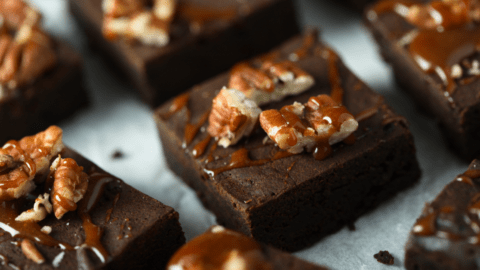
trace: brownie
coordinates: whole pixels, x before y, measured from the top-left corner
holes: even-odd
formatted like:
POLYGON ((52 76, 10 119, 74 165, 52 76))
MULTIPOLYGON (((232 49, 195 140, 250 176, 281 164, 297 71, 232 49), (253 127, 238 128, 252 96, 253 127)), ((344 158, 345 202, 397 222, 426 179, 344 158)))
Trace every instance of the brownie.
POLYGON ((394 257, 387 251, 379 251, 378 253, 373 256, 378 262, 384 264, 389 265, 393 265, 394 263, 394 257))
MULTIPOLYGON (((70 117, 73 113, 86 106, 88 102, 87 94, 83 86, 82 73, 82 60, 79 54, 62 41, 51 38, 51 49, 56 58, 55 65, 36 75, 31 82, 28 82, 8 90, 5 83, 0 82, 2 88, 0 91, 0 124, 2 132, 0 132, 0 142, 4 142, 10 139, 16 138, 35 133, 46 128, 50 125, 70 117)), ((4 50, 5 43, 2 43, 2 58, 0 62, 0 66, 6 65, 4 50)), ((6 12, 12 12, 0 5, 0 15, 4 16, 6 12)), ((2 42, 9 38, 2 35, 0 39, 2 42)), ((17 3, 22 1, 16 0, 8 3, 17 3)), ((8 14, 13 17, 13 12, 8 14)))
POLYGON ((253 239, 234 231, 228 230, 218 225, 211 228, 203 234, 191 240, 178 250, 172 257, 167 267, 167 270, 181 269, 185 270, 204 269, 234 269, 238 270, 247 269, 292 270, 298 269, 307 270, 326 270, 326 268, 309 263, 272 247, 257 242, 253 239))
POLYGON ((216 12, 218 17, 226 17, 227 13, 232 13, 230 17, 220 20, 213 17, 211 22, 207 22, 196 32, 189 30, 188 22, 180 19, 173 22, 170 33, 170 43, 163 47, 149 46, 136 42, 129 42, 122 39, 115 41, 108 41, 102 34, 103 15, 102 10, 102 0, 69 0, 71 11, 85 31, 91 45, 99 50, 100 54, 106 58, 139 92, 144 101, 152 106, 156 106, 192 86, 227 69, 236 62, 266 51, 295 34, 299 32, 292 0, 254 0, 240 1, 232 0, 226 1, 212 0, 204 1, 184 0, 178 1, 178 17, 182 17, 183 9, 200 18, 216 12), (185 6, 194 8, 181 8, 185 6))
POLYGON ((452 150, 469 162, 480 154, 480 126, 477 121, 480 117, 480 82, 477 78, 476 68, 479 58, 478 51, 474 49, 477 40, 474 36, 480 29, 477 19, 466 16, 462 6, 458 15, 447 14, 448 7, 442 9, 443 4, 438 1, 410 1, 408 5, 403 1, 380 1, 365 12, 366 22, 379 46, 383 58, 392 66, 395 77, 402 90, 409 94, 417 106, 437 121, 442 132, 452 150), (440 16, 441 25, 436 26, 432 18, 421 19, 413 16, 416 8, 409 8, 413 3, 424 10, 430 7, 440 16), (404 3, 403 15, 399 15, 394 7, 398 3, 404 3))
POLYGON ((344 90, 343 105, 359 120, 359 127, 354 134, 357 140, 354 144, 340 143, 332 146, 333 155, 323 160, 314 159, 311 153, 286 154, 273 143, 263 143, 267 133, 257 127, 252 135, 227 148, 217 146, 206 131, 206 120, 214 97, 229 81, 229 74, 225 73, 196 86, 188 92, 166 103, 156 110, 155 117, 168 166, 186 183, 195 190, 204 205, 216 215, 218 223, 232 229, 239 231, 260 241, 285 250, 294 251, 310 246, 323 237, 337 231, 400 191, 416 183, 420 175, 414 143, 405 118, 394 113, 384 102, 383 97, 375 93, 347 69, 341 60, 326 46, 312 38, 312 32, 293 38, 275 49, 270 55, 277 55, 280 60, 289 57, 303 55, 295 64, 316 79, 315 85, 302 93, 261 107, 261 110, 278 109, 295 101, 304 102, 314 95, 327 94, 332 90, 330 82, 336 83, 334 88, 344 90), (250 166, 236 166, 243 163, 250 166), (234 161, 231 154, 237 157, 234 161))
MULTIPOLYGON (((13 269, 163 269, 171 256, 185 241, 184 234, 178 220, 179 216, 175 210, 144 194, 112 175, 104 171, 72 149, 65 147, 60 154, 62 159, 74 159, 84 170, 88 176, 88 188, 84 197, 79 201, 77 210, 68 212, 59 220, 52 213, 37 223, 15 221, 15 217, 25 210, 30 209, 36 196, 48 190, 48 180, 40 184, 25 198, 3 201, 0 207, 0 263, 13 269), (43 257, 45 262, 39 264, 27 258, 22 249, 25 239, 30 240, 43 257), (52 233, 46 234, 39 230, 45 226, 50 226, 52 233)), ((52 204, 57 195, 52 192, 52 204)), ((5 173, 2 166, 0 176, 5 173)), ((40 176, 36 176, 35 181, 39 180, 40 176)))
POLYGON ((443 270, 464 269, 462 270, 480 269, 478 259, 480 252, 479 226, 480 222, 478 214, 480 210, 479 206, 480 190, 480 160, 474 160, 470 165, 467 171, 448 184, 432 202, 427 204, 412 229, 406 247, 405 267, 410 270, 438 269, 443 270))

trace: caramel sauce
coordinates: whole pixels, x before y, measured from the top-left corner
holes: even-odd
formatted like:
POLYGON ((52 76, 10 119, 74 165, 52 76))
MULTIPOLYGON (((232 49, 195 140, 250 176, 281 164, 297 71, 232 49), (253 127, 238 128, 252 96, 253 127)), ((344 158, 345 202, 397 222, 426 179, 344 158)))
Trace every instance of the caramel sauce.
POLYGON ((452 67, 478 51, 480 35, 480 27, 471 23, 471 19, 469 14, 470 8, 470 2, 466 0, 462 1, 432 1, 427 4, 423 4, 402 0, 380 1, 372 10, 377 14, 394 11, 401 16, 405 17, 408 22, 418 27, 420 32, 413 38, 408 50, 419 67, 425 72, 429 74, 435 73, 443 82, 445 86, 445 90, 444 94, 452 106, 455 105, 450 95, 455 91, 457 84, 452 76, 452 67), (410 16, 410 7, 414 5, 419 9, 417 16, 410 16))
POLYGON ((208 22, 220 20, 225 21, 231 21, 236 17, 238 13, 237 9, 232 7, 222 8, 217 9, 209 7, 191 3, 181 3, 178 7, 178 16, 183 19, 201 26, 208 22))
POLYGON ((480 177, 480 170, 468 170, 463 174, 458 176, 456 180, 470 185, 474 186, 474 184, 473 179, 478 178, 480 177))
POLYGON ((103 234, 103 229, 94 224, 91 219, 90 212, 96 204, 103 194, 104 187, 114 179, 110 175, 105 174, 95 173, 90 175, 88 188, 84 197, 79 203, 79 206, 77 212, 83 222, 83 226, 85 233, 85 241, 82 245, 93 251, 104 264, 109 259, 109 255, 101 243, 101 238, 103 234))
MULTIPOLYGON (((23 176, 21 177, 17 177, 17 180, 12 180, 0 181, 0 189, 6 190, 12 188, 16 188, 28 180, 28 178, 36 174, 36 164, 30 156, 30 155, 26 153, 24 149, 22 149, 18 141, 11 140, 5 145, 4 149, 8 152, 13 152, 15 156, 15 159, 19 160, 23 160, 22 164, 20 164, 18 168, 23 176)), ((13 198, 0 198, 0 199, 4 200, 11 199, 13 198)), ((39 149, 35 152, 42 151, 42 149, 39 149)), ((4 174, 8 175, 9 171, 4 174)))
POLYGON ((117 203, 120 197, 120 193, 117 193, 114 198, 112 208, 108 209, 107 212, 105 222, 105 224, 109 222, 111 218, 111 214, 112 214, 117 203))
POLYGON ((237 64, 231 69, 230 74, 229 88, 241 88, 237 90, 248 89, 253 87, 270 93, 275 90, 275 84, 271 78, 264 72, 260 72, 256 69, 246 62, 241 63, 237 64))
POLYGON ((69 245, 65 243, 60 242, 56 240, 47 234, 41 232, 41 226, 36 223, 32 222, 18 222, 14 220, 18 215, 18 207, 17 205, 18 201, 14 202, 9 202, 5 201, 0 204, 0 228, 13 237, 18 238, 28 239, 43 245, 53 247, 59 247, 57 248, 72 250, 73 248, 69 245))
POLYGON ((193 239, 176 252, 170 260, 167 269, 176 266, 186 270, 203 269, 207 270, 220 269, 231 259, 242 258, 245 264, 246 269, 260 269, 271 270, 272 268, 268 262, 264 259, 261 246, 252 239, 242 235, 233 231, 226 230, 219 232, 207 232, 193 239), (232 255, 236 257, 231 258, 232 255))
POLYGON ((337 54, 332 50, 329 48, 325 48, 325 50, 328 55, 327 60, 328 60, 329 70, 329 78, 331 89, 330 97, 336 102, 341 105, 343 102, 343 97, 344 91, 341 84, 341 79, 340 74, 338 68, 338 64, 339 58, 337 54))
POLYGON ((256 160, 251 160, 249 157, 249 153, 247 149, 246 148, 242 148, 231 154, 231 160, 229 164, 223 167, 222 167, 215 169, 204 169, 207 174, 213 177, 214 177, 223 172, 228 171, 234 169, 247 167, 254 166, 258 166, 266 163, 272 160, 268 159, 256 160))
POLYGON ((185 129, 185 133, 183 147, 187 147, 193 140, 202 126, 203 126, 208 119, 210 112, 211 111, 207 111, 200 119, 196 124, 188 123, 186 124, 185 129))
POLYGON ((292 53, 293 57, 293 60, 299 60, 303 59, 307 56, 308 56, 309 52, 314 46, 318 41, 318 31, 315 29, 308 31, 304 36, 303 42, 300 48, 299 48, 292 53))
POLYGON ((194 146, 192 153, 192 155, 195 157, 193 158, 197 158, 203 155, 204 154, 206 149, 212 138, 209 134, 207 137, 194 146))
POLYGON ((316 160, 322 160, 326 158, 332 154, 333 152, 333 151, 329 143, 325 141, 318 141, 313 152, 313 155, 316 160))
POLYGON ((189 99, 189 93, 185 93, 176 97, 172 102, 167 112, 161 116, 162 118, 166 120, 187 106, 189 99))
POLYGON ((71 200, 69 200, 65 198, 59 194, 54 193, 52 196, 52 200, 59 204, 60 206, 68 211, 74 211, 77 209, 77 205, 71 200))
POLYGON ((379 112, 379 108, 376 106, 374 107, 369 108, 365 110, 364 110, 356 115, 355 116, 356 121, 358 122, 363 121, 372 117, 379 112))
POLYGON ((414 227, 414 234, 422 236, 429 236, 433 235, 437 232, 436 228, 436 224, 437 213, 433 212, 424 217, 417 221, 417 222, 414 227), (422 230, 415 231, 415 227, 417 227, 418 225, 421 229, 422 230))

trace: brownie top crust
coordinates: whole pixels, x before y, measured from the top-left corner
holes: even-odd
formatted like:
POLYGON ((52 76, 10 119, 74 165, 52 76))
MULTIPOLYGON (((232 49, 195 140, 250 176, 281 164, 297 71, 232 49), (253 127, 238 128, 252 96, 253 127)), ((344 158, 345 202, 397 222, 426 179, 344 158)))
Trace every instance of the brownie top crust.
MULTIPOLYGON (((58 267, 62 269, 102 269, 106 266, 134 263, 123 259, 128 258, 133 246, 136 251, 140 248, 136 245, 149 242, 144 238, 157 237, 158 231, 152 230, 162 223, 179 216, 173 209, 138 191, 114 176, 104 171, 68 147, 64 147, 60 152, 59 164, 54 161, 52 167, 58 166, 55 174, 49 174, 47 178, 38 171, 32 182, 36 183, 27 196, 21 196, 15 199, 2 196, 0 207, 0 264, 23 269, 54 269, 58 267), (88 179, 88 187, 84 189, 84 196, 71 205, 64 190, 57 191, 57 178, 66 177, 73 180, 72 172, 60 172, 61 166, 85 170, 83 176, 88 179), (44 209, 48 209, 48 193, 52 194, 53 214, 47 214, 44 209), (41 198, 47 200, 41 205, 33 205, 41 198), (31 217, 32 210, 37 214, 43 211, 43 215, 31 217), (62 207, 66 209, 59 218, 58 211, 62 207), (35 253, 41 257, 34 257, 35 253), (55 177, 54 183, 50 182, 55 177)), ((4 175, 16 175, 11 172, 21 167, 10 166, 8 160, 12 156, 6 155, 2 152, 0 156, 0 174, 3 193, 6 186, 18 184, 14 182, 4 181, 4 175)), ((135 267, 142 267, 142 259, 150 259, 147 253, 136 258, 135 267)), ((16 142, 10 140, 2 150, 9 149, 16 142)), ((13 147, 23 146, 22 141, 13 147)), ((36 166, 31 164, 27 166, 32 168, 36 166)), ((75 192, 79 192, 77 184, 75 192)), ((48 148, 42 148, 44 153, 48 148)))
POLYGON ((391 44, 393 50, 403 56, 411 68, 418 74, 424 74, 428 84, 433 85, 440 90, 432 98, 441 100, 454 110, 460 110, 479 103, 480 85, 478 67, 480 58, 477 47, 478 39, 480 32, 480 7, 478 1, 433 1, 411 0, 382 0, 366 9, 365 14, 367 23, 391 44))
MULTIPOLYGON (((425 253, 443 253, 447 256, 454 259, 459 263, 465 266, 462 269, 475 269, 479 267, 478 261, 478 257, 480 253, 480 221, 479 217, 480 209, 480 160, 474 160, 470 165, 466 172, 456 177, 454 181, 448 184, 432 202, 426 205, 413 227, 410 238, 406 245, 407 253, 409 249, 421 250, 425 253), (477 267, 471 268, 473 264, 477 267)), ((425 254, 425 258, 429 257, 425 254)))
POLYGON ((341 87, 343 94, 343 105, 359 120, 359 126, 355 134, 356 142, 352 144, 340 143, 332 146, 333 155, 323 160, 316 160, 311 153, 292 154, 281 151, 272 143, 263 143, 267 134, 259 126, 254 130, 252 135, 240 140, 237 144, 226 148, 218 146, 206 131, 207 122, 213 99, 225 85, 229 84, 230 73, 225 73, 195 87, 190 91, 166 103, 155 112, 156 120, 172 132, 167 135, 175 138, 179 148, 183 146, 186 153, 194 160, 196 168, 205 181, 213 181, 219 193, 231 198, 237 207, 247 209, 275 199, 294 187, 301 185, 325 185, 327 190, 343 186, 348 183, 331 179, 321 179, 320 175, 334 171, 350 160, 366 152, 373 151, 382 142, 398 136, 410 136, 405 119, 395 114, 384 102, 381 96, 373 92, 362 82, 349 71, 333 51, 317 40, 317 34, 308 33, 303 36, 298 36, 285 43, 266 56, 260 58, 274 55, 280 61, 289 59, 294 60, 297 65, 315 79, 315 84, 303 93, 287 97, 280 101, 261 106, 261 110, 278 109, 296 102, 305 103, 313 96, 332 93, 332 88, 341 87), (308 181, 312 179, 318 179, 318 181, 308 181))
MULTIPOLYGON (((283 0, 251 0, 241 1, 231 0, 223 1, 207 0, 203 1, 195 0, 180 0, 177 5, 175 17, 169 28, 170 42, 164 46, 155 46, 145 45, 140 42, 133 42, 122 39, 115 41, 127 54, 133 64, 139 65, 162 56, 166 57, 173 52, 189 46, 195 43, 199 39, 205 38, 213 35, 217 32, 222 31, 231 25, 241 23, 241 18, 246 16, 276 2, 285 1, 283 0), (132 49, 132 51, 126 50, 126 48, 132 49), (190 23, 197 22, 192 26, 190 23)), ((87 0, 83 1, 74 1, 75 5, 82 6, 90 20, 95 24, 98 29, 102 29, 104 18, 104 13, 102 7, 103 0, 87 0)), ((206 63, 213 60, 209 59, 205 59, 206 63)))

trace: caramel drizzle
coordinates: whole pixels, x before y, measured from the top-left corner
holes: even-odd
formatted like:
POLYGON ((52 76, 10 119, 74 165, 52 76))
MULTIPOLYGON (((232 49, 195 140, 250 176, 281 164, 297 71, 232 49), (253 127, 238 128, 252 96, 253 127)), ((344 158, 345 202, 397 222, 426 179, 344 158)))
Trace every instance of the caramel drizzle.
POLYGON ((312 29, 308 31, 307 32, 304 36, 303 42, 301 46, 290 55, 290 59, 293 61, 297 61, 306 58, 311 50, 318 42, 318 34, 319 36, 318 30, 314 29, 312 29))
MULTIPOLYGON (((3 148, 9 152, 13 149, 18 152, 18 154, 23 161, 20 168, 27 176, 31 176, 36 174, 36 164, 30 156, 30 155, 26 153, 24 149, 22 149, 18 141, 10 140, 3 148)), ((16 188, 29 179, 20 177, 16 180, 8 181, 0 181, 0 189, 6 190, 12 188, 16 188)), ((42 148, 37 149, 34 150, 41 152, 46 150, 42 148)), ((7 198, 2 198, 5 199, 7 198)))
POLYGON ((62 249, 73 250, 71 246, 65 243, 60 242, 56 240, 47 234, 41 232, 41 226, 34 222, 18 222, 14 220, 18 215, 17 209, 17 205, 15 202, 11 202, 3 201, 0 206, 0 228, 9 234, 13 237, 17 238, 28 239, 43 245, 53 247, 57 247, 62 249))
POLYGON ((430 236, 436 234, 437 230, 436 229, 436 224, 437 212, 433 212, 418 220, 415 225, 413 233, 420 236, 430 236))
POLYGON ((473 179, 478 178, 480 177, 480 170, 468 170, 463 174, 458 176, 456 180, 470 185, 473 186, 474 186, 474 184, 473 179))
POLYGON ((195 157, 193 158, 197 158, 203 155, 212 138, 209 134, 207 137, 194 146, 193 150, 192 151, 192 155, 195 157))
POLYGON ((179 17, 190 22, 200 26, 200 27, 209 22, 218 20, 229 21, 233 20, 238 14, 237 8, 229 7, 228 8, 216 9, 191 3, 181 3, 178 8, 178 13, 179 17))
POLYGON ((176 97, 172 102, 168 110, 165 114, 161 115, 161 117, 165 120, 169 119, 172 116, 187 106, 188 104, 190 93, 185 93, 176 97))
POLYGON ((109 222, 111 218, 111 214, 112 214, 117 203, 120 197, 120 192, 116 194, 114 198, 112 208, 108 209, 107 212, 105 222, 105 224, 109 222))
POLYGON ((331 92, 330 95, 334 101, 341 105, 343 103, 343 99, 344 91, 341 84, 341 79, 340 74, 338 68, 339 57, 338 56, 334 51, 329 48, 325 48, 325 54, 327 54, 327 58, 329 67, 329 79, 331 88, 331 92))
POLYGON ((470 5, 469 1, 454 2, 458 6, 454 6, 446 1, 434 1, 424 5, 406 0, 389 0, 380 2, 368 13, 376 15, 370 20, 374 20, 378 14, 394 11, 412 24, 418 27, 419 31, 413 39, 408 49, 416 63, 423 71, 429 74, 436 73, 443 82, 445 86, 444 94, 452 107, 456 106, 451 96, 458 85, 452 75, 452 67, 477 52, 480 44, 480 28, 475 25, 471 25, 472 20, 469 15, 470 5), (415 6, 419 9, 417 17, 411 16, 409 11, 412 6, 415 6))
POLYGON ((109 254, 103 246, 101 242, 101 238, 103 234, 103 229, 94 224, 91 219, 90 212, 103 194, 104 187, 114 179, 111 176, 106 174, 94 173, 90 177, 87 191, 83 199, 79 202, 79 206, 77 212, 83 222, 83 226, 85 233, 85 242, 80 246, 88 248, 96 254, 103 264, 109 259, 109 254))
POLYGON ((185 132, 183 146, 185 148, 191 143, 198 133, 201 127, 205 124, 208 119, 210 112, 211 111, 208 111, 202 115, 200 119, 196 124, 188 123, 186 124, 185 128, 185 132))

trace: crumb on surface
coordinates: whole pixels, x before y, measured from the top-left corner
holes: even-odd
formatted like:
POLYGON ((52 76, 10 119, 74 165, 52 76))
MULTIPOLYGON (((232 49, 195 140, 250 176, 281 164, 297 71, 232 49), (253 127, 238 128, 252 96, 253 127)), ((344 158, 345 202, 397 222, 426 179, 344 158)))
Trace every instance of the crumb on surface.
POLYGON ((120 159, 124 157, 124 153, 122 151, 118 150, 114 151, 112 155, 111 154, 112 159, 120 159))
POLYGON ((387 251, 379 251, 378 253, 373 256, 378 262, 384 264, 389 265, 393 265, 394 263, 394 257, 387 251))

